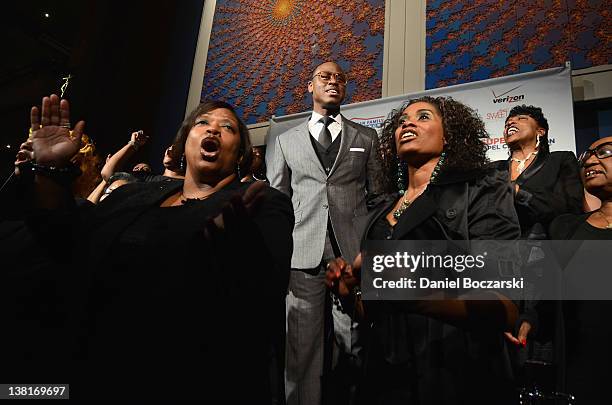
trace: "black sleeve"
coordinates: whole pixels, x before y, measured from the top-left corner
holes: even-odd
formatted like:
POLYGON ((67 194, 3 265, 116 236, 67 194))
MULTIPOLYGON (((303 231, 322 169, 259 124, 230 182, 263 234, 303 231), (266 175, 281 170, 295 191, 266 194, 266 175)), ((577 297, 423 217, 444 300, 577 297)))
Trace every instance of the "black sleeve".
POLYGON ((520 238, 520 226, 514 204, 513 193, 507 172, 495 169, 487 169, 480 180, 469 188, 468 215, 468 224, 470 239, 513 240, 520 238))
POLYGON ((573 214, 580 214, 582 210, 584 191, 581 179, 579 166, 576 158, 572 152, 562 153, 557 180, 552 191, 546 188, 535 185, 526 184, 520 187, 519 191, 516 195, 516 205, 519 216, 529 218, 531 223, 540 222, 544 224, 549 224, 557 216, 568 213, 573 214))
POLYGON ((284 194, 274 189, 270 188, 268 193, 254 219, 256 228, 251 240, 259 244, 267 251, 270 258, 284 290, 287 288, 293 250, 293 242, 292 235, 294 224, 294 215, 291 200, 284 194))
POLYGON ((379 155, 379 148, 378 135, 376 131, 371 128, 368 134, 372 140, 371 147, 367 162, 367 181, 366 186, 367 190, 366 205, 369 211, 376 206, 384 195, 383 183, 383 172, 381 159, 379 155))

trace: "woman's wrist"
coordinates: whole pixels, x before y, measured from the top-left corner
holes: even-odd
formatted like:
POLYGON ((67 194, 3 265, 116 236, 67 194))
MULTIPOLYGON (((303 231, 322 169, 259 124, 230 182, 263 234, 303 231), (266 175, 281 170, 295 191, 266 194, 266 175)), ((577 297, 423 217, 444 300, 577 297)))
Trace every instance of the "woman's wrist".
POLYGON ((49 165, 43 165, 31 161, 19 165, 20 171, 23 172, 28 172, 51 179, 58 183, 63 184, 70 183, 82 174, 81 170, 75 165, 71 163, 66 166, 60 167, 49 165))
POLYGON ((132 140, 131 139, 128 143, 128 145, 129 145, 137 152, 140 147, 140 146, 136 141, 132 140))

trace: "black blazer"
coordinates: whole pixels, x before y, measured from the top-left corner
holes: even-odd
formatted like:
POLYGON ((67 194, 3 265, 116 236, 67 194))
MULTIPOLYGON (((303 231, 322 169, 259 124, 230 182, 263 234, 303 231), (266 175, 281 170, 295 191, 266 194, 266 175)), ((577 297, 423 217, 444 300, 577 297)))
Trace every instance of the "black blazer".
MULTIPOLYGON (((584 195, 583 185, 580 176, 580 169, 576 157, 572 152, 564 151, 558 151, 547 154, 538 154, 535 161, 515 180, 515 184, 519 185, 519 191, 515 197, 515 205, 521 227, 521 238, 541 239, 546 237, 546 231, 553 219, 557 216, 568 213, 577 214, 581 213, 584 195)), ((492 162, 493 166, 501 170, 509 171, 510 160, 492 162)))

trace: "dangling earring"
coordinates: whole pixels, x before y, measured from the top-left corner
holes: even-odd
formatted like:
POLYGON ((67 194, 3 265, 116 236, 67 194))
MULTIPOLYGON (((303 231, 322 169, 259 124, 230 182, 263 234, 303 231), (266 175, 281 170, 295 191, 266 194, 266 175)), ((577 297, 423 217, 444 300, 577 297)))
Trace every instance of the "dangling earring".
POLYGON ((240 164, 237 161, 236 165, 237 177, 240 181, 242 178, 240 168, 240 164))
POLYGON ((397 187, 400 195, 403 195, 405 193, 406 185, 406 180, 405 176, 407 169, 407 164, 401 160, 398 156, 397 159, 397 187))
POLYGON ((541 136, 542 135, 537 135, 536 139, 536 143, 535 148, 538 149, 540 144, 541 136))
POLYGON ((180 169, 181 171, 185 171, 186 165, 186 161, 185 154, 182 154, 180 161, 180 169))

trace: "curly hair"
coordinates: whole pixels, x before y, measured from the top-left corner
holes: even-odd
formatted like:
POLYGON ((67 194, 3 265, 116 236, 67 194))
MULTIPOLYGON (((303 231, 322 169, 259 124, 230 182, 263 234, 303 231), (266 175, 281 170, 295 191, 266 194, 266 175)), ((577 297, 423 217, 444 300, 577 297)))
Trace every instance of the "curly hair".
POLYGON ((252 158, 252 147, 249 132, 247 127, 237 114, 233 107, 226 102, 212 100, 214 101, 204 101, 187 116, 182 123, 173 142, 172 147, 168 152, 173 162, 178 163, 171 170, 184 175, 184 171, 177 167, 184 153, 186 140, 198 117, 206 113, 216 109, 227 109, 231 111, 237 120, 240 138, 240 143, 237 163, 242 174, 247 173, 251 166, 252 158))
POLYGON ((411 105, 418 102, 425 102, 435 107, 442 117, 444 136, 446 143, 444 147, 445 156, 445 163, 440 169, 442 173, 458 170, 462 171, 482 168, 488 163, 487 148, 482 139, 488 137, 483 121, 472 108, 450 97, 436 97, 424 96, 405 102, 400 108, 392 110, 384 122, 379 144, 379 153, 381 157, 387 192, 398 192, 398 166, 400 162, 397 153, 395 138, 395 132, 399 125, 399 120, 406 108, 411 105))
POLYGON ((72 187, 73 195, 86 199, 89 195, 101 181, 102 177, 100 172, 101 168, 102 160, 96 153, 96 148, 94 143, 87 134, 82 134, 81 147, 79 151, 71 160, 74 164, 78 166, 82 174, 73 182, 72 187))
POLYGON ((516 106, 511 109, 505 121, 506 124, 509 119, 515 116, 522 115, 526 115, 532 118, 536 121, 540 128, 544 129, 545 132, 540 141, 539 152, 546 154, 550 154, 548 139, 549 124, 543 113, 541 108, 536 106, 528 105, 523 104, 523 105, 516 106))

